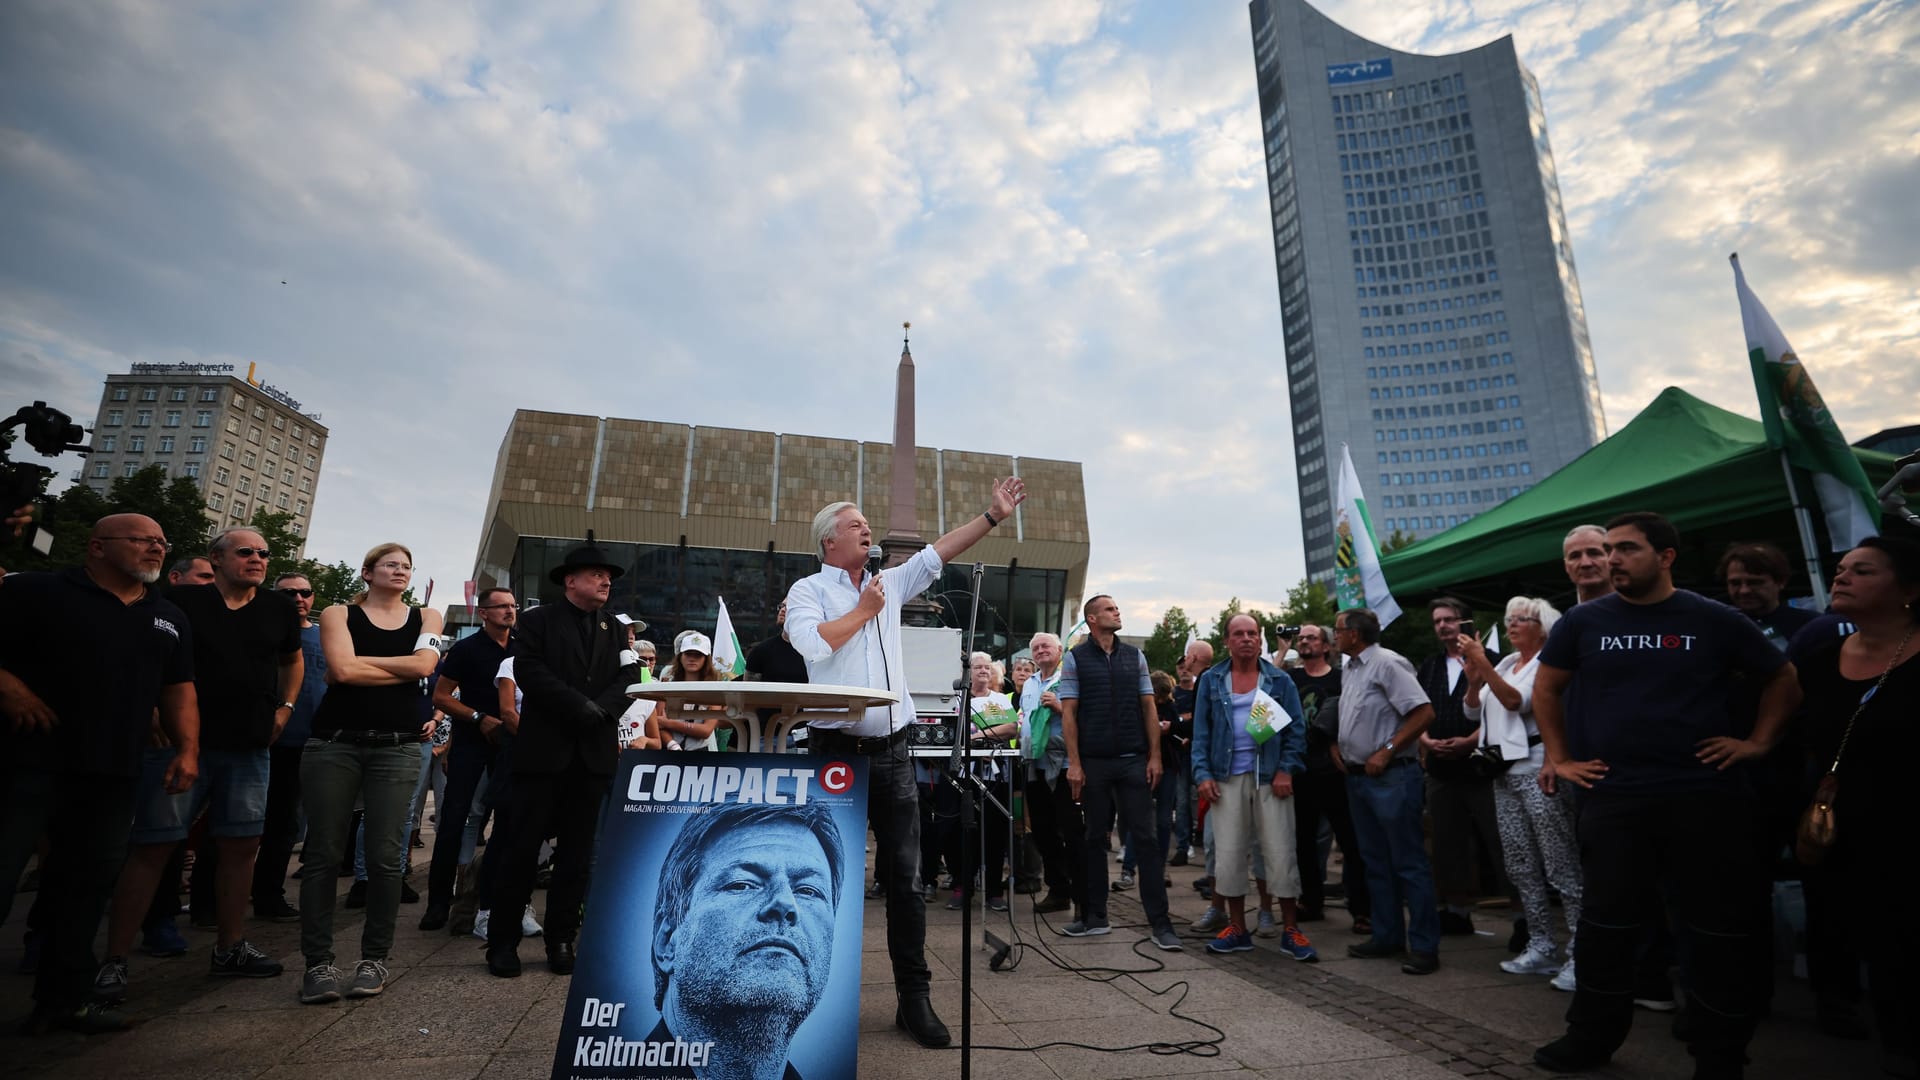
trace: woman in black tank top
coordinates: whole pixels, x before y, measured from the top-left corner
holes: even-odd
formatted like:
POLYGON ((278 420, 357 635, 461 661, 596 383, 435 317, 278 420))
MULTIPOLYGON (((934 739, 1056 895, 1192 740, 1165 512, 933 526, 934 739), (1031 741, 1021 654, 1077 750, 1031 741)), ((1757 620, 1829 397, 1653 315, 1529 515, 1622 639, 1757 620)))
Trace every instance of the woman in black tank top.
POLYGON ((329 687, 314 717, 314 735, 303 750, 301 770, 303 801, 309 824, 301 891, 302 941, 306 970, 299 998, 309 1005, 380 994, 384 987, 402 887, 408 808, 422 768, 419 743, 430 735, 432 724, 420 720, 420 681, 431 676, 439 659, 440 613, 411 607, 401 599, 412 574, 411 551, 395 542, 374 547, 362 564, 367 590, 348 604, 325 609, 319 619, 329 687), (368 869, 366 917, 359 964, 348 974, 334 966, 333 927, 337 868, 347 854, 347 826, 357 801, 364 801, 365 854, 368 869))

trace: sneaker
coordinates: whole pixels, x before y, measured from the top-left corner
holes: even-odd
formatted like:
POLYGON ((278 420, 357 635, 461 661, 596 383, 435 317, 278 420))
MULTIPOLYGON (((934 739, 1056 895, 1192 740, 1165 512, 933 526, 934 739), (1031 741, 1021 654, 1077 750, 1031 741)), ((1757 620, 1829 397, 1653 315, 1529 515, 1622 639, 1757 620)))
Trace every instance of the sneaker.
POLYGON ((211 955, 210 973, 255 978, 276 977, 284 971, 282 964, 269 958, 243 938, 224 951, 216 946, 211 955))
POLYGON ((343 906, 348 909, 363 909, 366 905, 367 882, 363 880, 355 880, 346 895, 343 906))
POLYGON ((172 919, 168 919, 145 930, 142 936, 141 951, 151 956, 165 958, 185 955, 189 950, 188 942, 172 919))
POLYGON ((1272 938, 1278 936, 1281 931, 1271 911, 1263 909, 1258 912, 1255 936, 1262 938, 1272 938))
POLYGON ((490 918, 489 910, 483 909, 476 913, 471 931, 472 935, 483 941, 488 940, 488 934, 490 918))
POLYGON ((353 976, 344 996, 351 998, 360 998, 378 996, 384 989, 388 972, 384 962, 370 959, 362 959, 356 966, 353 976))
POLYGON ((946 910, 953 911, 961 910, 964 904, 961 892, 956 889, 950 895, 945 905, 946 910))
POLYGON ((340 986, 341 971, 331 964, 317 964, 306 969, 298 999, 304 1004, 325 1004, 339 1001, 342 997, 340 986))
POLYGON ((1245 951, 1251 951, 1254 947, 1251 936, 1236 926, 1229 925, 1208 942, 1206 947, 1209 952, 1220 954, 1245 951))
POLYGON ((989 910, 997 913, 1006 912, 1010 909, 1008 903, 1004 897, 996 896, 987 898, 986 906, 989 910))
POLYGON ((123 956, 108 956, 99 969, 92 985, 91 995, 97 1001, 118 1004, 126 999, 130 982, 128 960, 123 956))
POLYGON ((1537 943, 1531 943, 1518 957, 1500 962, 1499 967, 1508 974, 1523 975, 1553 974, 1561 968, 1556 951, 1550 947, 1543 947, 1537 943))
POLYGON ((46 1025, 86 1035, 116 1033, 131 1029, 135 1022, 123 1012, 100 1002, 87 1002, 70 1011, 63 1011, 43 1019, 46 1025))
POLYGON ((1215 933, 1228 925, 1228 918, 1226 912, 1220 908, 1210 906, 1203 915, 1192 923, 1190 927, 1194 932, 1209 934, 1215 933))
POLYGON ((1440 965, 1437 953, 1409 951, 1401 966, 1402 973, 1419 976, 1432 974, 1438 970, 1440 965))
POLYGON ((1111 933, 1110 924, 1105 920, 1077 919, 1060 928, 1060 933, 1067 936, 1078 937, 1107 935, 1111 933))
POLYGON ((254 917, 276 923, 298 923, 302 917, 300 911, 288 903, 283 895, 263 902, 256 902, 254 906, 254 917))
MULTIPOLYGON (((1551 980, 1550 984, 1555 990, 1571 993, 1577 989, 1577 983, 1575 965, 1572 959, 1568 959, 1551 980)), ((1658 1011, 1671 1011, 1673 1002, 1669 1001, 1667 1010, 1655 1010, 1658 1011)))
POLYGON ((1311 963, 1318 962, 1318 953, 1306 935, 1295 926, 1287 926, 1280 932, 1280 950, 1296 961, 1311 963))
POLYGON ((1123 871, 1112 887, 1116 890, 1125 890, 1133 888, 1136 883, 1135 875, 1131 872, 1127 871, 1123 871))
POLYGON ((521 921, 521 926, 523 937, 539 937, 544 935, 544 929, 536 919, 530 903, 524 909, 521 921))
POLYGON ((1180 938, 1170 925, 1156 927, 1151 931, 1150 939, 1155 946, 1165 951, 1184 951, 1184 945, 1180 938))
POLYGON ((877 880, 872 883, 867 892, 867 898, 874 899, 884 898, 885 894, 885 887, 883 883, 877 880))

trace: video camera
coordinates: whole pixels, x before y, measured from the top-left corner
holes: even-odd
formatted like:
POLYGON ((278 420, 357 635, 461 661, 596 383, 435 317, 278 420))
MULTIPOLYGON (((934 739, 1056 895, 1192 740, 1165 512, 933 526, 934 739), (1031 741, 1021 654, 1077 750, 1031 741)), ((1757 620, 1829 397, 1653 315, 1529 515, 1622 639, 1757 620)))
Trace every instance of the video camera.
MULTIPOLYGON (((87 434, 71 417, 40 400, 29 406, 24 406, 0 424, 0 433, 20 427, 21 438, 42 456, 52 458, 68 452, 88 453, 90 449, 80 441, 87 434)), ((10 513, 17 508, 27 505, 40 496, 44 481, 53 475, 53 470, 38 464, 12 461, 8 456, 6 443, 0 440, 0 513, 10 513)))

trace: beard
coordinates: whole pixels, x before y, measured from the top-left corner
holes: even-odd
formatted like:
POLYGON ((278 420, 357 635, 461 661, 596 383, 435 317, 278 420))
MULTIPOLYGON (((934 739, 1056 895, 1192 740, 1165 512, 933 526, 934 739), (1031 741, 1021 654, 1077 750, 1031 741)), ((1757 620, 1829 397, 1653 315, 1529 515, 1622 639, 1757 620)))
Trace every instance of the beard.
POLYGON ((694 964, 676 972, 677 995, 683 1005, 695 1011, 710 1014, 743 1010, 769 1014, 783 1014, 802 1018, 809 1014, 825 991, 830 963, 826 955, 804 965, 780 964, 777 970, 757 970, 749 974, 727 964, 694 964))
POLYGON ((132 576, 144 584, 155 584, 159 579, 162 572, 158 566, 151 569, 141 569, 137 568, 132 571, 132 576))

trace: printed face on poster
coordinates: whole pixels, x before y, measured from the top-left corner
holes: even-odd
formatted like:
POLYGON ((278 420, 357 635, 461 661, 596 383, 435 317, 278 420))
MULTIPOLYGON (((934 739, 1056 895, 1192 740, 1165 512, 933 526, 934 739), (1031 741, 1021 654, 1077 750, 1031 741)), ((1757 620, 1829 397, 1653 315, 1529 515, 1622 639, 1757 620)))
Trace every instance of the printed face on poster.
POLYGON ((629 751, 623 753, 602 826, 594 877, 552 1074, 555 1080, 746 1075, 829 1080, 856 1075, 866 822, 867 761, 858 757, 629 751))

